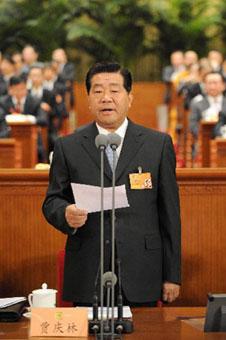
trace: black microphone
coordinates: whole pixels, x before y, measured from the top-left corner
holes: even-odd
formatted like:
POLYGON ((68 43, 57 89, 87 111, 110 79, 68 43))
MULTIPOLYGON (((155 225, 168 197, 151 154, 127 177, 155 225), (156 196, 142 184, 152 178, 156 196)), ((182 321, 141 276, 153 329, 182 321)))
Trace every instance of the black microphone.
POLYGON ((116 150, 121 143, 121 138, 118 134, 114 133, 112 133, 108 135, 108 143, 113 150, 116 150))
POLYGON ((103 283, 105 287, 112 286, 114 286, 117 282, 117 276, 115 275, 116 274, 110 271, 107 272, 105 272, 103 276, 103 283))
POLYGON ((101 150, 105 150, 108 144, 108 138, 107 136, 103 134, 100 134, 96 136, 95 140, 95 144, 97 148, 101 150))

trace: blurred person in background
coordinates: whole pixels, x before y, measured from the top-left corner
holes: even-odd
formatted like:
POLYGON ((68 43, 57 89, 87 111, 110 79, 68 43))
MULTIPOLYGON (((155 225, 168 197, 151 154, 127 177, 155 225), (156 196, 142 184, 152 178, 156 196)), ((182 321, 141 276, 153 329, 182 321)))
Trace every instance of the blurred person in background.
POLYGON ((52 151, 54 146, 55 140, 58 138, 61 126, 64 118, 68 116, 68 115, 63 98, 63 95, 58 88, 53 89, 49 90, 44 87, 44 68, 38 65, 37 66, 33 65, 30 70, 28 77, 30 87, 29 90, 30 95, 38 100, 39 100, 41 108, 48 113, 48 153, 52 151))
POLYGON ((201 120, 210 121, 218 121, 221 112, 226 112, 226 98, 224 95, 225 86, 223 77, 221 73, 211 71, 205 75, 204 80, 204 94, 196 96, 191 102, 191 112, 189 118, 189 127, 194 139, 192 147, 192 153, 193 159, 197 154, 197 141, 199 133, 199 124, 201 120))
POLYGON ((9 79, 13 76, 15 75, 16 70, 15 63, 12 58, 8 55, 4 55, 2 58, 1 65, 0 85, 0 96, 5 95, 8 93, 8 89, 9 79))
MULTIPOLYGON (((40 126, 46 126, 48 123, 48 113, 44 109, 40 107, 40 101, 30 95, 27 90, 25 81, 23 77, 19 76, 12 76, 9 81, 9 86, 8 95, 0 97, 0 114, 4 117, 10 114, 21 114, 28 115, 26 114, 33 115, 36 119, 36 124, 40 126)), ((38 136, 38 158, 40 162, 43 162, 46 158, 45 152, 40 133, 38 136)))
POLYGON ((5 119, 4 115, 0 112, 0 138, 8 138, 10 135, 10 128, 9 128, 5 119))
POLYGON ((15 67, 15 71, 16 75, 21 75, 22 73, 23 65, 23 61, 22 54, 19 52, 17 51, 12 54, 12 60, 14 61, 15 67))
POLYGON ((39 54, 38 53, 35 47, 30 45, 26 45, 23 49, 22 51, 23 65, 24 63, 22 70, 22 74, 26 79, 32 65, 36 63, 37 63, 39 54))
POLYGON ((184 55, 182 51, 176 51, 171 54, 170 59, 171 64, 163 68, 162 75, 162 79, 164 82, 166 86, 166 88, 164 96, 164 102, 165 104, 169 104, 172 94, 172 85, 174 80, 178 74, 179 73, 185 69, 184 60, 184 55))
POLYGON ((219 72, 222 73, 223 56, 221 52, 217 50, 212 50, 208 52, 208 57, 207 57, 213 71, 219 72))
POLYGON ((74 88, 75 68, 73 63, 69 62, 66 53, 63 48, 58 48, 53 51, 52 56, 52 62, 57 72, 58 76, 57 80, 61 82, 64 82, 66 86, 66 90, 69 94, 70 98, 69 102, 70 104, 70 108, 73 108, 75 99, 74 96, 74 88))

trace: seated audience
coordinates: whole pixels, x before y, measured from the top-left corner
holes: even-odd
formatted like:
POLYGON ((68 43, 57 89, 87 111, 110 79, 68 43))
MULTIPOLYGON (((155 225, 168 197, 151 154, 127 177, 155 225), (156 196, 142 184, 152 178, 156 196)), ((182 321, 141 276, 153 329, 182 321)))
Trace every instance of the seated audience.
POLYGON ((63 119, 68 116, 64 102, 63 97, 60 93, 57 88, 49 90, 44 87, 44 80, 43 67, 33 65, 31 68, 28 77, 29 82, 30 86, 29 93, 40 102, 40 107, 48 113, 48 152, 52 151, 54 146, 55 140, 57 139, 62 123, 63 119))

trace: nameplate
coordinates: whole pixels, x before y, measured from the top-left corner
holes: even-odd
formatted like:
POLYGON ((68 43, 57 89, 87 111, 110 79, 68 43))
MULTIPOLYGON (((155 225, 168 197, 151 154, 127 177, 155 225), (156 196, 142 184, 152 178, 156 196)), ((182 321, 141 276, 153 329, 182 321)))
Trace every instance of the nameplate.
POLYGON ((88 337, 88 312, 87 308, 82 308, 76 307, 78 308, 31 308, 30 337, 88 337))

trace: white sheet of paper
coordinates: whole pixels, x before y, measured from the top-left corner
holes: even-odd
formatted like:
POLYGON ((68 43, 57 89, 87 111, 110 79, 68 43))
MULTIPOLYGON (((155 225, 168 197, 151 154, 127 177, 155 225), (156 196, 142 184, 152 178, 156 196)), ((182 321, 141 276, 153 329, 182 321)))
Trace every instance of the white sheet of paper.
POLYGON ((0 308, 4 308, 18 303, 18 302, 25 301, 26 299, 26 297, 12 297, 8 298, 1 298, 0 301, 0 308))
MULTIPOLYGON (((82 184, 75 183, 71 183, 73 193, 76 204, 77 207, 85 210, 89 213, 96 212, 101 210, 100 204, 101 192, 101 188, 97 186, 86 185, 82 184)), ((115 209, 129 207, 126 191, 125 185, 115 186, 115 209)), ((107 187, 109 188, 104 188, 104 210, 112 210, 112 187, 107 187)))

